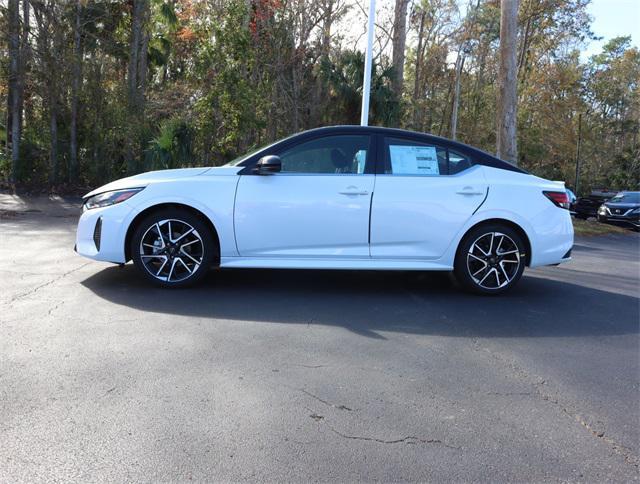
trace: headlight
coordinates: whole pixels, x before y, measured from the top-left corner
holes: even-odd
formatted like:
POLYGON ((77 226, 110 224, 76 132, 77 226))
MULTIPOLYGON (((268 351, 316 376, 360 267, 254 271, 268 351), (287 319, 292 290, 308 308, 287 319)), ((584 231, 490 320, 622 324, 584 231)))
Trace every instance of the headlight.
POLYGON ((87 210, 104 207, 116 204, 127 200, 137 193, 141 191, 144 187, 134 188, 121 190, 117 190, 105 192, 92 196, 85 201, 83 208, 87 210))
POLYGON ((631 211, 631 214, 639 215, 640 213, 640 207, 637 208, 631 211))

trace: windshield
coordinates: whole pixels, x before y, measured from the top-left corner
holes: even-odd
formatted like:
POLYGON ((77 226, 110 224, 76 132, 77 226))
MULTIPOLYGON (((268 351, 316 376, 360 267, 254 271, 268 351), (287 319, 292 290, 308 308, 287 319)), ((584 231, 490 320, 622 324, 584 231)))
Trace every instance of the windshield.
POLYGON ((224 165, 222 166, 237 166, 243 161, 254 154, 276 143, 272 143, 272 144, 261 146, 241 155, 230 161, 224 165))
POLYGON ((254 149, 246 153, 245 153, 223 165, 224 166, 237 166, 248 158, 259 152, 267 149, 281 142, 297 136, 297 134, 294 134, 287 137, 268 144, 254 149))
POLYGON ((636 204, 640 203, 640 192, 621 192, 616 195, 610 199, 610 202, 615 203, 625 203, 636 204))

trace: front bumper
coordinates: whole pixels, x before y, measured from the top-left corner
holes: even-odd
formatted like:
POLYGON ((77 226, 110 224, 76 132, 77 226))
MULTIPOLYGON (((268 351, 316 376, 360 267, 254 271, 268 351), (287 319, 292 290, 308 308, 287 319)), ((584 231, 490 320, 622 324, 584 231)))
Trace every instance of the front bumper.
POLYGON ((74 250, 82 256, 95 260, 118 263, 125 263, 125 241, 128 224, 133 208, 126 202, 110 206, 84 211, 79 219, 74 250))
POLYGON ((605 223, 616 225, 625 226, 632 226, 637 228, 640 227, 640 219, 636 218, 626 217, 622 217, 604 216, 598 215, 598 221, 605 223))
POLYGON ((599 210, 597 218, 599 222, 614 224, 618 225, 640 227, 640 217, 636 214, 626 213, 628 214, 621 214, 611 213, 611 211, 599 210))

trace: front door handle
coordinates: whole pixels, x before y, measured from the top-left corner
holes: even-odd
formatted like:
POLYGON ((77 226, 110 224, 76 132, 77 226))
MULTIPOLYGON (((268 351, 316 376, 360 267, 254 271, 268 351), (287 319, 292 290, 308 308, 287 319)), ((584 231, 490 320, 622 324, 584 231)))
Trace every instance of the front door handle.
POLYGON ((355 186, 348 186, 347 188, 339 192, 339 194, 346 195, 354 196, 359 195, 367 195, 370 193, 366 190, 362 190, 355 186))
POLYGON ((484 195, 486 191, 480 191, 470 186, 465 186, 460 190, 456 192, 457 194, 465 196, 473 196, 484 195))

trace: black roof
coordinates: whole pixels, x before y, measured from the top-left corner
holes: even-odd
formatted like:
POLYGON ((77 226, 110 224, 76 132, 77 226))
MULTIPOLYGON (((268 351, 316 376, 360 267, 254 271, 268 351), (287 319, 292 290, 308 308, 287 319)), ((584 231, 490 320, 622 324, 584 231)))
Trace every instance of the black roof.
POLYGON ((359 133, 376 134, 385 136, 408 137, 418 139, 424 142, 437 144, 460 152, 471 157, 474 164, 479 164, 521 173, 528 173, 528 172, 506 161, 500 159, 491 154, 477 148, 455 141, 442 137, 430 134, 403 129, 374 126, 348 125, 336 125, 316 128, 294 134, 268 147, 263 151, 280 148, 283 144, 289 144, 292 140, 297 140, 301 141, 309 137, 314 137, 318 135, 324 135, 344 133, 359 133))

